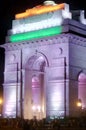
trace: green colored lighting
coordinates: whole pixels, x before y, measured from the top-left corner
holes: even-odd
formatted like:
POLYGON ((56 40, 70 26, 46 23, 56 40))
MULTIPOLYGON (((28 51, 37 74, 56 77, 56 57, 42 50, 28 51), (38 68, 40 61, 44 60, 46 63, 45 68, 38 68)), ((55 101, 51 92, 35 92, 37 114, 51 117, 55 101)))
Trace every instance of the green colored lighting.
POLYGON ((23 33, 19 34, 15 34, 10 36, 10 42, 20 42, 21 41, 30 40, 34 39, 41 38, 49 36, 53 36, 61 33, 62 31, 62 26, 55 26, 57 27, 53 27, 45 29, 38 30, 30 32, 23 33))

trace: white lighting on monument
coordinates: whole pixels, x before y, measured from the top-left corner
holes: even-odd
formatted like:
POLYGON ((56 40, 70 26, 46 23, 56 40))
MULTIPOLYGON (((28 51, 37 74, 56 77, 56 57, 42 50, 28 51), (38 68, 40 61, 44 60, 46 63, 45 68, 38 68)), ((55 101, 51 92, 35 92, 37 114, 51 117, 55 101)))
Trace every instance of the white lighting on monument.
POLYGON ((33 119, 34 115, 38 119, 43 119, 47 117, 60 117, 73 116, 77 116, 77 112, 78 106, 82 105, 82 107, 86 108, 86 67, 86 55, 84 55, 86 52, 86 27, 84 15, 83 11, 81 12, 80 17, 80 21, 75 19, 79 19, 79 18, 74 19, 73 12, 69 10, 69 5, 65 3, 58 4, 53 1, 45 1, 42 5, 33 7, 33 8, 25 10, 24 12, 16 14, 15 18, 12 22, 11 34, 9 29, 9 34, 6 38, 7 40, 5 44, 1 45, 5 50, 4 82, 3 84, 4 92, 3 113, 3 117, 17 117, 27 119, 33 119), (79 98, 82 104, 76 104, 79 98))
POLYGON ((5 105, 5 115, 8 117, 15 117, 16 115, 16 95, 14 90, 12 90, 10 94, 9 92, 9 96, 7 101, 5 105))

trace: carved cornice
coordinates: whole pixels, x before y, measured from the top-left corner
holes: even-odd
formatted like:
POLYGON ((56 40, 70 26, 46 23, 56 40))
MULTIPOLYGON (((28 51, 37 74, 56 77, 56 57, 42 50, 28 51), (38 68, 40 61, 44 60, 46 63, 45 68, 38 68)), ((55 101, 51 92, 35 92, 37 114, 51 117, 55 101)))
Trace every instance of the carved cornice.
POLYGON ((16 50, 28 47, 31 48, 35 48, 35 47, 48 45, 60 43, 60 44, 63 43, 67 43, 68 41, 68 39, 65 34, 61 34, 53 37, 49 37, 41 39, 38 39, 30 41, 25 41, 21 42, 17 43, 19 42, 15 43, 7 43, 0 46, 4 48, 5 48, 6 51, 15 50, 16 50))
POLYGON ((68 34, 61 34, 53 37, 49 37, 41 39, 39 39, 31 41, 25 41, 17 43, 8 43, 1 45, 0 45, 3 49, 4 47, 6 51, 9 51, 22 49, 27 47, 31 48, 35 48, 35 47, 48 45, 55 44, 67 43, 74 44, 86 47, 86 38, 80 37, 82 36, 77 36, 77 35, 70 33, 66 33, 68 34))
POLYGON ((70 34, 67 34, 69 38, 69 43, 72 44, 78 45, 81 46, 86 47, 86 38, 84 38, 80 36, 74 34, 68 33, 70 34))

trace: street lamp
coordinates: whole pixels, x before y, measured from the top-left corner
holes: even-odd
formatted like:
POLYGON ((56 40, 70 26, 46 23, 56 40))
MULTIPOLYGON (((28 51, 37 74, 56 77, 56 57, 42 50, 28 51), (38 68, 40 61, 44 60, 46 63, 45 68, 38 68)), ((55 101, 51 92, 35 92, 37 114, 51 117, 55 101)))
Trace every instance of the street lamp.
POLYGON ((2 103, 2 99, 0 99, 0 106, 2 103))
POLYGON ((78 111, 78 116, 81 116, 82 108, 82 104, 81 99, 78 99, 77 103, 78 111))
POLYGON ((81 99, 78 99, 77 103, 77 107, 80 108, 82 108, 82 104, 81 99))

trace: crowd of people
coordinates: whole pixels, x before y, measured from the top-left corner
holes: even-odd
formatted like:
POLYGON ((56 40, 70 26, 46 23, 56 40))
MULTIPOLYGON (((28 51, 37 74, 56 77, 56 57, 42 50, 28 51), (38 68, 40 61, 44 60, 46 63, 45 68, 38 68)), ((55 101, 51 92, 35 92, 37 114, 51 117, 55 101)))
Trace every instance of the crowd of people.
POLYGON ((1 118, 0 121, 0 128, 2 128, 1 130, 4 128, 9 128, 5 130, 12 130, 12 128, 21 130, 59 130, 63 128, 86 128, 86 117, 81 117, 79 118, 71 118, 55 119, 50 120, 52 119, 46 119, 38 120, 35 118, 31 120, 27 120, 18 118, 13 119, 15 118, 1 118))

